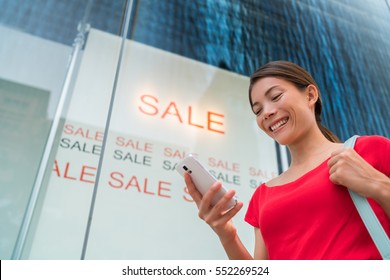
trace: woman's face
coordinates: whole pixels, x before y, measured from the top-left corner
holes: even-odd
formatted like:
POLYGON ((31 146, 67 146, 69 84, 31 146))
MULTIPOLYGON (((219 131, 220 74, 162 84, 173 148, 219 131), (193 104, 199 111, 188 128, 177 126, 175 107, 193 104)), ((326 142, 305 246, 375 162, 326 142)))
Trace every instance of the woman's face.
POLYGON ((256 116, 258 126, 266 133, 282 145, 286 145, 290 144, 306 134, 313 124, 316 124, 314 110, 315 103, 318 97, 318 93, 315 87, 310 85, 303 91, 299 90, 294 84, 279 78, 271 77, 259 79, 253 86, 251 94, 253 105, 252 109, 256 116))

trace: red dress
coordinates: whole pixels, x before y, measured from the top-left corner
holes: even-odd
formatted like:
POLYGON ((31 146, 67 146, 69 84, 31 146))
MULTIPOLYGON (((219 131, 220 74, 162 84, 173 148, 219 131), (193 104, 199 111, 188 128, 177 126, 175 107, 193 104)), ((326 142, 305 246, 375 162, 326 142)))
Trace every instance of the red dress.
MULTIPOLYGON (((327 160, 295 181, 279 186, 268 187, 264 184, 260 185, 252 196, 245 218, 248 223, 260 229, 268 252, 269 259, 331 259, 335 260, 346 259, 382 259, 373 242, 354 205, 346 188, 332 183, 329 179, 329 171, 327 160)), ((377 169, 388 176, 390 175, 390 140, 380 136, 361 136, 356 142, 355 149, 365 160, 377 169)), ((373 199, 368 199, 382 225, 390 237, 390 220, 380 206, 373 199)))

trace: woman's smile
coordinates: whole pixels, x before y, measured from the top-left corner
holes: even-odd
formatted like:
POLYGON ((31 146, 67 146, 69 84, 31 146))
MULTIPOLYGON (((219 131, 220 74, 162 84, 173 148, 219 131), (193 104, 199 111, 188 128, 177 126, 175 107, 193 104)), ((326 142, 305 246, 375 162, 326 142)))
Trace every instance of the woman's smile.
POLYGON ((288 117, 284 117, 286 118, 283 118, 273 123, 269 128, 271 131, 272 132, 274 132, 280 129, 287 123, 289 118, 288 117))

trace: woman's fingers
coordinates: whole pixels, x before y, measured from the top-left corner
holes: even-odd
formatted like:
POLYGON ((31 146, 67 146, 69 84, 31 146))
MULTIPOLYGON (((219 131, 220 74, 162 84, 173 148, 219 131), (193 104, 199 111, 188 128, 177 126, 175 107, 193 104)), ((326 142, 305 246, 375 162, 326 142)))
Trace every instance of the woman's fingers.
POLYGON ((199 216, 204 219, 207 224, 213 225, 215 221, 218 223, 223 221, 227 222, 229 220, 239 211, 241 207, 237 206, 237 204, 233 207, 229 208, 229 203, 233 198, 235 194, 235 190, 230 190, 226 192, 214 206, 210 203, 218 191, 222 187, 220 183, 213 186, 204 198, 199 212, 199 216))
POLYGON ((198 191, 189 174, 185 173, 184 178, 189 193, 197 205, 199 210, 198 214, 200 218, 204 220, 208 224, 215 230, 217 230, 225 227, 228 222, 238 213, 243 206, 243 202, 239 202, 232 208, 228 210, 228 205, 231 200, 235 195, 235 191, 231 190, 227 191, 215 205, 212 205, 212 201, 219 191, 221 190, 222 186, 221 182, 215 182, 203 196, 199 191, 198 191))
POLYGON ((215 182, 204 195, 199 206, 199 215, 203 220, 206 214, 207 215, 210 211, 212 207, 212 202, 215 196, 222 187, 221 183, 219 182, 215 182))
POLYGON ((184 173, 184 178, 188 191, 188 192, 199 208, 202 198, 202 194, 197 190, 189 174, 188 173, 184 173))

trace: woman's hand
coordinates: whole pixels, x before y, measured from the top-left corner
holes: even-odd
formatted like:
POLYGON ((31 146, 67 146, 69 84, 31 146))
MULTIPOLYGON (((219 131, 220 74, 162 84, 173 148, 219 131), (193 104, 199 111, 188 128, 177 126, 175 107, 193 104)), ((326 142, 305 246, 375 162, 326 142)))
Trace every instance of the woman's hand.
POLYGON ((353 149, 348 149, 342 148, 332 153, 331 158, 328 162, 330 176, 330 180, 335 184, 344 186, 365 197, 370 197, 376 200, 380 200, 382 191, 380 187, 384 182, 389 181, 389 178, 384 174, 377 170, 368 163, 353 149))
POLYGON ((204 196, 198 191, 193 183, 189 174, 185 173, 184 176, 185 181, 189 193, 195 202, 199 210, 198 216, 205 221, 216 233, 219 237, 222 243, 227 243, 233 241, 237 234, 236 229, 231 220, 238 212, 242 208, 243 204, 242 202, 238 202, 233 208, 228 211, 225 210, 228 202, 235 194, 235 190, 229 190, 214 206, 210 203, 214 197, 222 186, 220 182, 215 182, 204 195, 204 196))

